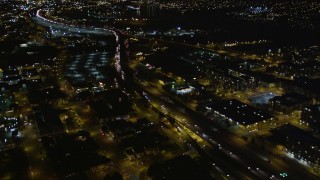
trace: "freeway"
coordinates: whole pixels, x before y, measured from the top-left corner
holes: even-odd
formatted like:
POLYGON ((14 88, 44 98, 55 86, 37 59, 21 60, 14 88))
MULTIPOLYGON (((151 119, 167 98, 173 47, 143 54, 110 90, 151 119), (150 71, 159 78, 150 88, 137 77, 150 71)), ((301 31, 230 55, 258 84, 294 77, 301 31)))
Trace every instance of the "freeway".
MULTIPOLYGON (((252 173, 256 173, 258 167, 260 179, 265 179, 267 174, 274 179, 281 173, 286 172, 291 177, 305 177, 309 179, 317 179, 317 177, 311 173, 308 168, 290 159, 284 159, 274 154, 265 151, 264 149, 256 147, 255 145, 249 144, 243 139, 216 125, 210 120, 204 116, 192 110, 183 103, 177 100, 173 97, 162 91, 157 88, 153 90, 149 83, 144 89, 149 95, 151 95, 159 101, 158 103, 164 105, 167 109, 167 113, 175 114, 181 123, 188 127, 191 131, 196 132, 198 131, 198 134, 205 134, 217 143, 214 144, 219 144, 228 151, 232 152, 232 156, 238 158, 233 158, 228 162, 237 163, 239 168, 245 168, 252 173), (166 102, 162 99, 156 97, 166 97, 174 104, 166 102), (185 113, 185 109, 188 109, 188 114, 185 113), (254 172, 252 168, 256 169, 254 172)), ((219 157, 223 160, 227 161, 229 160, 219 157)))
POLYGON ((234 159, 235 155, 230 156, 230 152, 225 144, 222 145, 218 143, 219 141, 212 137, 207 139, 202 139, 207 142, 205 144, 207 147, 212 146, 214 150, 213 151, 209 150, 212 148, 203 148, 190 134, 194 133, 201 136, 202 134, 201 129, 190 122, 190 118, 186 117, 180 113, 173 107, 174 105, 165 102, 157 96, 153 95, 149 93, 148 89, 144 89, 145 91, 145 95, 154 108, 152 109, 158 110, 163 113, 166 114, 166 118, 174 120, 176 122, 175 125, 181 129, 181 132, 187 140, 190 145, 203 157, 206 158, 206 164, 214 169, 214 173, 216 170, 226 178, 231 179, 261 179, 259 174, 252 173, 247 170, 247 166, 242 166, 237 163, 234 159), (183 129, 188 129, 186 131, 183 129))
MULTIPOLYGON (((193 148, 197 150, 199 154, 207 158, 214 168, 221 171, 227 178, 233 177, 239 179, 265 179, 272 178, 276 179, 281 177, 278 176, 279 173, 286 172, 291 177, 304 177, 308 179, 317 179, 314 175, 309 172, 305 167, 289 159, 280 159, 276 156, 267 152, 262 149, 258 149, 248 144, 244 140, 217 126, 214 127, 220 130, 216 131, 212 130, 212 126, 207 118, 192 110, 184 104, 176 100, 166 93, 158 89, 152 92, 149 86, 145 87, 141 84, 133 81, 124 83, 126 87, 136 89, 139 93, 142 90, 147 92, 152 98, 156 102, 153 106, 160 111, 167 114, 171 113, 168 118, 173 117, 176 122, 176 127, 182 129, 185 127, 194 133, 199 135, 206 134, 209 138, 204 141, 213 147, 217 147, 213 152, 205 150, 193 139, 187 131, 181 131, 193 148), (174 105, 158 97, 167 97, 173 101, 174 105), (167 110, 162 110, 160 103, 166 106, 167 110), (189 109, 189 114, 187 115, 181 110, 189 109), (186 119, 188 123, 184 122, 183 119, 186 119), (272 160, 272 163, 271 163, 266 160, 272 160)), ((115 59, 115 67, 120 75, 122 80, 126 81, 124 71, 121 65, 125 62, 121 61, 126 58, 121 47, 121 43, 119 39, 119 34, 116 30, 103 28, 85 27, 77 27, 60 23, 54 22, 41 16, 40 10, 37 11, 37 21, 46 25, 55 28, 80 33, 104 34, 105 35, 111 33, 115 35, 118 44, 115 59)), ((140 95, 143 96, 142 92, 140 95)))
POLYGON ((108 36, 114 36, 116 41, 116 50, 114 58, 115 63, 115 68, 118 73, 120 77, 120 81, 125 79, 125 74, 123 70, 122 69, 120 61, 121 57, 121 46, 122 42, 120 39, 122 36, 122 32, 116 29, 110 28, 109 27, 105 28, 96 27, 88 26, 90 27, 82 26, 77 26, 70 24, 55 21, 47 18, 41 15, 47 13, 46 9, 40 9, 36 11, 36 13, 35 17, 33 17, 34 21, 40 25, 48 27, 55 29, 72 32, 73 33, 86 34, 90 34, 108 36))
POLYGON ((33 19, 39 24, 43 26, 49 27, 60 30, 67 31, 74 33, 88 34, 103 35, 116 35, 116 34, 113 30, 104 28, 85 27, 72 25, 67 25, 69 24, 54 21, 43 16, 40 14, 44 14, 41 12, 45 12, 46 11, 42 9, 38 9, 40 10, 37 10, 36 15, 33 19))

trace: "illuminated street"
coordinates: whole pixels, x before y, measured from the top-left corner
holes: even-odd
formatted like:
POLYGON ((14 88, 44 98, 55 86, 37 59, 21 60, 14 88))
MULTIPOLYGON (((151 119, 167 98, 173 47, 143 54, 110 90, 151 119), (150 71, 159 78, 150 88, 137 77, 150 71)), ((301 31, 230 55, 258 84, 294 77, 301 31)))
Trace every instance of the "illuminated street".
POLYGON ((111 180, 184 179, 228 179, 232 180, 271 179, 320 179, 320 95, 320 45, 319 32, 320 4, 315 0, 288 1, 263 0, 259 1, 207 0, 129 1, 4 1, 0 2, 0 106, 0 179, 107 179, 111 180))

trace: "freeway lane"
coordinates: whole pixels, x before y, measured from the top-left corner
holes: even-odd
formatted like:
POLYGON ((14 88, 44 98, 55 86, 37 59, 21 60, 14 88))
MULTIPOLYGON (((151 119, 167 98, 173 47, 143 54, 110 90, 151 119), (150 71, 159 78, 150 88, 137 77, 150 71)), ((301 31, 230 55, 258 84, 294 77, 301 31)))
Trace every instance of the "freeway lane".
MULTIPOLYGON (((261 176, 261 174, 247 170, 247 166, 244 166, 236 162, 233 158, 233 156, 227 156, 228 151, 224 148, 225 147, 221 148, 222 154, 216 154, 209 151, 204 150, 187 132, 181 131, 183 133, 187 140, 192 146, 202 157, 206 159, 204 163, 210 166, 217 171, 217 170, 225 176, 225 178, 232 179, 266 179, 266 176, 261 176)), ((184 129, 185 124, 181 123, 181 114, 175 108, 177 107, 171 108, 165 108, 161 107, 161 103, 165 107, 169 107, 168 103, 163 101, 163 100, 159 94, 153 95, 148 92, 151 91, 155 93, 160 91, 152 91, 152 88, 148 87, 144 89, 139 89, 142 87, 136 86, 135 87, 136 90, 137 88, 141 95, 142 96, 146 97, 146 100, 151 106, 154 111, 159 112, 166 114, 166 118, 176 121, 176 127, 182 130, 184 129), (145 93, 142 92, 145 91, 145 93)), ((196 133, 200 129, 193 126, 186 125, 190 128, 189 129, 196 133)), ((218 148, 217 143, 212 145, 218 148)), ((187 119, 189 117, 183 117, 187 119)))
POLYGON ((160 90, 154 91, 150 87, 146 87, 145 91, 151 94, 156 92, 155 96, 167 97, 173 101, 174 105, 165 101, 159 98, 158 100, 168 108, 171 113, 177 113, 183 119, 189 120, 192 124, 196 124, 200 127, 196 129, 195 128, 191 129, 194 132, 198 131, 198 129, 201 129, 203 133, 207 134, 210 137, 219 143, 224 147, 231 151, 244 161, 245 161, 248 167, 257 167, 261 170, 267 171, 270 176, 273 175, 278 176, 282 172, 287 172, 290 177, 305 177, 308 179, 318 179, 317 177, 310 173, 306 167, 301 165, 294 161, 289 159, 279 159, 276 155, 266 152, 262 149, 252 148, 253 145, 247 144, 247 142, 231 133, 230 132, 219 127, 210 122, 210 120, 202 115, 192 110, 182 103, 166 93, 160 90), (214 131, 209 127, 215 126, 220 131, 214 131), (268 159, 273 160, 271 164, 261 157, 265 157, 268 159), (184 111, 184 109, 189 109, 187 116, 184 111))
MULTIPOLYGON (((219 148, 217 144, 212 145, 221 152, 217 153, 212 153, 210 150, 209 152, 200 147, 198 143, 185 131, 181 131, 195 150, 203 157, 209 160, 208 166, 212 166, 212 168, 216 169, 222 173, 226 178, 231 179, 263 179, 260 175, 251 171, 247 170, 247 166, 243 166, 235 161, 232 157, 227 155, 228 151, 223 147, 219 148)), ((182 116, 174 109, 168 108, 168 103, 162 102, 158 96, 154 96, 148 93, 148 97, 153 107, 159 107, 159 104, 164 104, 168 109, 160 108, 159 111, 167 114, 167 118, 172 119, 176 121, 175 125, 181 129, 183 129, 184 124, 178 119, 182 116)), ((196 132, 200 130, 192 126, 187 125, 192 132, 196 132)), ((146 88, 144 92, 149 92, 146 88)), ((152 108, 156 110, 158 108, 152 108)))

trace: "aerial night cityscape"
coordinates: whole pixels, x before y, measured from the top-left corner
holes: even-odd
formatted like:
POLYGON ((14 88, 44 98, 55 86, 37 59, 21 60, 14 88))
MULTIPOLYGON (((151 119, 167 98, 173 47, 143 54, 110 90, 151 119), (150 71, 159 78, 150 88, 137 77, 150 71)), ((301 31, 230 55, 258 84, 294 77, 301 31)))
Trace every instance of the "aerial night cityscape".
POLYGON ((0 180, 58 180, 62 179, 83 180, 210 180, 260 180, 274 179, 307 180, 320 179, 320 0, 0 0, 0 180))

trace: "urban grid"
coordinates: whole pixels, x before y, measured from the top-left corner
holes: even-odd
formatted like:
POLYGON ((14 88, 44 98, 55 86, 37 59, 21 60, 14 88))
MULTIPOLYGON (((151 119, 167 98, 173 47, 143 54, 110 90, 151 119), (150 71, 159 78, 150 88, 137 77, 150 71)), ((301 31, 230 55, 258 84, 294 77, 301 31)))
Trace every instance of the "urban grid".
POLYGON ((87 180, 221 180, 265 180, 269 179, 312 180, 320 179, 320 0, 0 0, 0 180, 87 180))

